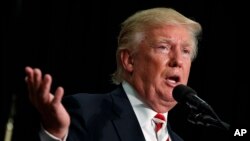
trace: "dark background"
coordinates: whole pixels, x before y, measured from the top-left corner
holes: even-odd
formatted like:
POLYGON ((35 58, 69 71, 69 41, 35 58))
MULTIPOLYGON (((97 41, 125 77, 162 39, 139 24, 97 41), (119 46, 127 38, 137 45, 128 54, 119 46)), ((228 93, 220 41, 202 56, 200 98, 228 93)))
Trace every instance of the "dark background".
POLYGON ((13 141, 20 140, 35 140, 35 133, 39 128, 39 119, 35 110, 28 101, 26 86, 24 82, 24 67, 28 65, 34 67, 41 68, 44 73, 50 73, 53 77, 53 92, 58 85, 65 87, 65 95, 81 92, 87 92, 91 93, 100 92, 107 92, 111 90, 115 87, 111 82, 111 75, 114 71, 116 66, 115 57, 115 52, 117 44, 117 38, 120 28, 120 23, 133 13, 139 10, 155 7, 172 7, 186 16, 191 18, 201 23, 203 30, 202 39, 199 44, 199 53, 197 59, 193 62, 189 82, 189 86, 196 90, 199 96, 210 104, 221 119, 231 125, 231 129, 228 133, 215 128, 207 128, 194 125, 187 122, 187 112, 185 108, 179 105, 174 108, 169 116, 169 118, 172 128, 187 141, 232 140, 244 140, 249 133, 244 137, 233 137, 235 129, 239 129, 244 128, 249 130, 249 117, 247 117, 249 104, 249 61, 249 39, 247 18, 248 8, 244 8, 245 4, 239 1, 229 2, 220 2, 213 0, 125 0, 114 2, 110 2, 98 0, 91 1, 69 0, 54 1, 38 0, 5 0, 1 2, 2 19, 1 17, 1 66, 3 73, 1 73, 2 88, 0 98, 0 140, 4 140, 5 129, 6 123, 9 117, 14 117, 13 141), (12 115, 11 113, 11 107, 15 107, 12 115), (16 106, 11 106, 14 102, 16 106))

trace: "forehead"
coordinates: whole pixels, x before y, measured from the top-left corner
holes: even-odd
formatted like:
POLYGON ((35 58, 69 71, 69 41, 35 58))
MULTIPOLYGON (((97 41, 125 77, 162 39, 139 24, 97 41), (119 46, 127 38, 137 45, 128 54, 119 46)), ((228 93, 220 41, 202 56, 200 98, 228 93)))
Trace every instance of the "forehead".
POLYGON ((148 40, 150 40, 158 42, 171 42, 175 43, 176 42, 180 42, 184 44, 194 44, 194 38, 191 32, 186 26, 182 25, 163 25, 165 26, 152 27, 148 28, 146 32, 145 33, 145 38, 148 40))

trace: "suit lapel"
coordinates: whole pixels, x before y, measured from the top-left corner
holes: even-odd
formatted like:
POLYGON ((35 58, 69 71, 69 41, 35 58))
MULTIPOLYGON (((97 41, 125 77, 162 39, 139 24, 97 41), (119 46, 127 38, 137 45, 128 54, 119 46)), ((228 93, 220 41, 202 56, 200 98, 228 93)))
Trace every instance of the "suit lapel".
POLYGON ((182 141, 184 140, 180 137, 173 131, 172 130, 170 126, 169 122, 167 122, 167 126, 170 138, 173 140, 171 141, 182 141))
POLYGON ((143 134, 138 121, 130 103, 121 85, 120 87, 111 94, 114 105, 113 104, 113 109, 117 116, 113 121, 113 123, 120 137, 121 141, 145 141, 143 134))

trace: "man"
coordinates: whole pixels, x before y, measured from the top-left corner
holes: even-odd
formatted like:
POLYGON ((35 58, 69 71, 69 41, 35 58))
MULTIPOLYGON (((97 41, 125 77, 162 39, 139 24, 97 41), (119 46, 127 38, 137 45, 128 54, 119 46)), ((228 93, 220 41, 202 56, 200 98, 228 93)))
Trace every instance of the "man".
POLYGON ((59 86, 54 95, 50 93, 52 78, 48 73, 42 79, 42 74, 40 70, 36 68, 26 67, 25 70, 27 75, 26 80, 29 91, 29 96, 31 101, 41 114, 42 128, 40 135, 42 140, 70 140, 74 141, 78 140, 95 141, 179 141, 183 140, 171 130, 169 125, 166 121, 168 113, 177 103, 173 98, 172 93, 173 88, 179 84, 187 84, 192 60, 195 58, 197 50, 197 37, 201 30, 200 24, 185 17, 173 9, 167 8, 153 8, 136 13, 123 22, 121 31, 118 40, 118 47, 116 55, 117 59, 117 70, 113 76, 114 83, 118 84, 118 88, 111 92, 106 94, 78 94, 66 97, 62 101, 63 93, 63 88, 59 86))

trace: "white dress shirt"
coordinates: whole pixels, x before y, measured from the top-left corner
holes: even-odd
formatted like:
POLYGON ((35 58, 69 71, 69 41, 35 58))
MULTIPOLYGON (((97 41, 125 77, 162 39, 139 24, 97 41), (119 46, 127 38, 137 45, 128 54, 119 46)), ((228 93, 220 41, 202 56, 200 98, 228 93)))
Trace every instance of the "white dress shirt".
MULTIPOLYGON (((123 87, 125 91, 132 106, 138 120, 141 128, 145 137, 146 141, 166 141, 169 135, 166 127, 166 123, 163 124, 162 127, 161 135, 157 138, 155 131, 155 124, 153 120, 154 116, 158 113, 154 111, 148 106, 148 105, 144 103, 132 86, 128 83, 124 81, 122 84, 123 87)), ((164 118, 167 119, 167 114, 169 113, 160 113, 162 114, 166 117, 164 118)))
MULTIPOLYGON (((137 118, 141 128, 143 132, 144 138, 145 136, 146 141, 166 141, 169 135, 166 127, 166 123, 163 124, 162 127, 161 135, 157 138, 155 131, 155 124, 153 120, 154 117, 157 113, 150 108, 147 104, 145 104, 131 85, 125 81, 123 81, 122 84, 122 86, 132 106, 137 118)), ((66 141, 68 134, 65 136, 63 140, 56 137, 51 134, 43 128, 42 128, 40 133, 40 137, 41 141, 66 141)), ((160 113, 162 114, 166 117, 164 118, 167 119, 167 114, 169 113, 160 113)))

